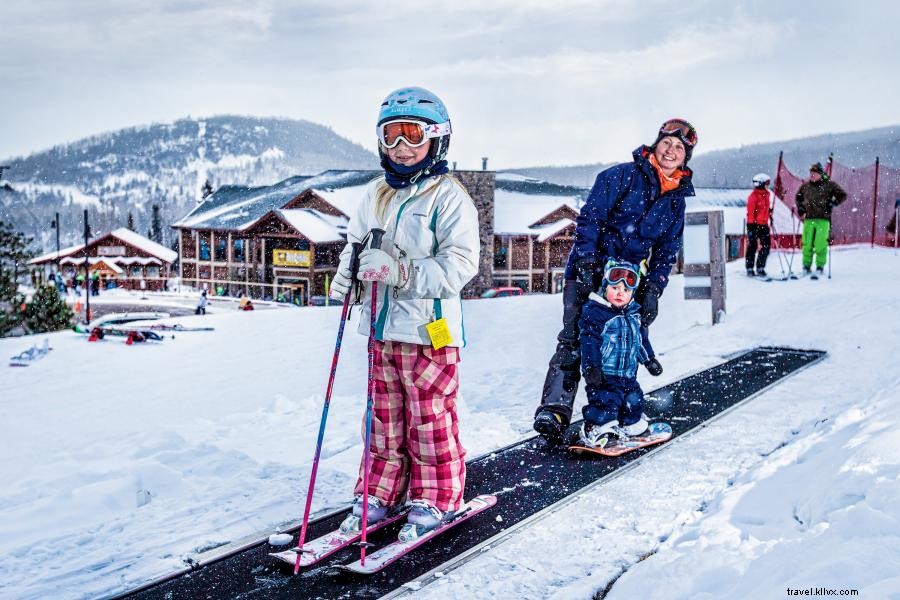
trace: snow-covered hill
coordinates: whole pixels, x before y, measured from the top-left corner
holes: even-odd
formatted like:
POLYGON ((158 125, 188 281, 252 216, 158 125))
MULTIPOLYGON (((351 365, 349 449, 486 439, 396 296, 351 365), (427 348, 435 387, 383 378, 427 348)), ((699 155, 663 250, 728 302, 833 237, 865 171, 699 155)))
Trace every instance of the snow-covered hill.
POLYGON ((231 116, 218 116, 204 119, 184 119, 169 123, 129 128, 58 146, 43 152, 4 161, 11 168, 3 175, 14 191, 0 194, 0 217, 44 244, 44 249, 49 251, 50 235, 47 226, 57 210, 61 212, 63 244, 75 243, 82 232, 82 209, 89 208, 94 231, 106 231, 124 225, 129 212, 133 213, 138 231, 145 232, 149 223, 151 204, 160 204, 164 223, 171 223, 187 213, 200 197, 202 187, 208 179, 215 189, 223 184, 266 185, 296 175, 311 175, 329 169, 377 167, 377 158, 366 149, 339 136, 327 127, 301 120, 231 116))
MULTIPOLYGON (((825 162, 830 152, 834 154, 835 160, 850 167, 859 167, 873 165, 877 156, 883 165, 900 167, 900 125, 853 132, 827 134, 796 139, 747 145, 735 148, 706 152, 701 143, 690 164, 695 173, 693 182, 696 187, 725 188, 750 188, 752 175, 764 171, 774 177, 779 152, 783 151, 786 165, 795 173, 804 173, 813 162, 825 162)), ((507 171, 563 185, 591 187, 598 172, 611 165, 598 163, 576 166, 552 166, 511 169, 507 171)), ((630 160, 630 151, 642 142, 636 139, 631 146, 622 148, 621 161, 630 160)), ((652 138, 643 143, 652 143, 652 138)))
MULTIPOLYGON (((891 249, 835 248, 832 280, 768 282, 746 279, 738 262, 728 265, 728 316, 723 324, 711 327, 708 302, 682 300, 682 277, 673 277, 650 335, 666 371, 660 379, 638 374, 646 391, 720 362, 737 351, 761 344, 826 349, 828 358, 777 385, 690 436, 674 440, 654 456, 416 593, 416 598, 589 598, 611 586, 607 598, 783 598, 787 588, 858 589, 860 598, 885 598, 900 595, 900 369, 896 358, 900 350, 900 257, 891 249)), ((183 333, 158 345, 128 346, 113 340, 92 344, 68 331, 48 336, 54 351, 25 370, 0 366, 0 433, 4 458, 0 465, 0 596, 18 598, 91 598, 126 589, 181 566, 183 557, 251 535, 271 533, 278 524, 300 518, 339 315, 339 308, 284 308, 246 313, 215 303, 206 317, 184 317, 180 322, 216 326, 215 332, 183 333)), ((527 436, 561 317, 560 295, 465 301, 468 346, 462 353, 460 410, 462 438, 471 458, 527 436)), ((314 512, 349 502, 361 451, 358 431, 365 403, 366 347, 354 324, 348 325, 325 440, 314 512)), ((0 339, 0 357, 19 353, 32 339, 0 339)), ((772 255, 768 271, 778 274, 778 255, 772 255)))

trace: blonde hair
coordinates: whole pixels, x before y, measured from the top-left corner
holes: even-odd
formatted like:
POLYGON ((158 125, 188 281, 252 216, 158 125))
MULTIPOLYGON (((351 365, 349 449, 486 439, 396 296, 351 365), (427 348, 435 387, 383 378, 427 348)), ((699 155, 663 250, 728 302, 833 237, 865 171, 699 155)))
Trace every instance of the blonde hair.
MULTIPOLYGON (((391 187, 387 184, 385 179, 382 178, 378 183, 375 193, 375 216, 380 224, 385 225, 385 220, 387 216, 387 209, 396 194, 397 190, 391 187)), ((447 174, 437 176, 441 179, 446 179, 454 183, 464 190, 464 186, 453 175, 447 174)))

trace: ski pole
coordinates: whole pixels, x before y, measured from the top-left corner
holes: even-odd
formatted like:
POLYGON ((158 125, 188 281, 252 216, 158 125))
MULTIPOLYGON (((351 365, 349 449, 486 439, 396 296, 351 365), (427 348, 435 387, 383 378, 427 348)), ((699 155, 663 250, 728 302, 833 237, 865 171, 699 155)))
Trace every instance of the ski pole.
POLYGON ((343 305, 324 402, 318 435, 317 444, 312 467, 301 530, 298 542, 294 572, 295 576, 299 571, 300 563, 306 536, 311 505, 323 441, 326 423, 340 351, 352 293, 353 284, 358 266, 358 258, 362 245, 353 242, 350 259, 351 281, 350 286, 344 298, 343 305))
MULTIPOLYGON (((365 565, 366 549, 368 545, 367 538, 368 496, 369 476, 371 459, 370 441, 371 437, 374 390, 374 375, 375 329, 377 305, 377 282, 372 280, 370 319, 370 333, 368 343, 368 384, 365 422, 363 494, 360 550, 361 554, 360 565, 365 565)), ((371 233, 370 249, 380 249, 384 230, 377 228, 372 228, 371 233)))

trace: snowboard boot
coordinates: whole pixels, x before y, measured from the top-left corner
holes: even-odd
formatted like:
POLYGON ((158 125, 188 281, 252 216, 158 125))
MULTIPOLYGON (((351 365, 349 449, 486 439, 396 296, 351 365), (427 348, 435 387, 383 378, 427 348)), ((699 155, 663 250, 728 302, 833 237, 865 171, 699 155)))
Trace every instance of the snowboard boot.
POLYGON ((544 436, 548 441, 557 442, 563 438, 563 434, 568 424, 562 415, 548 409, 542 409, 537 414, 534 420, 533 426, 534 430, 544 436))
POLYGON ((748 277, 754 277, 756 274, 752 268, 747 268, 746 271, 748 277))
POLYGON ((655 357, 653 357, 643 364, 650 374, 655 377, 660 376, 663 372, 663 367, 655 357))
POLYGON ((765 278, 766 276, 767 278, 767 274, 764 268, 757 268, 756 272, 757 276, 765 278))
POLYGON ((585 421, 582 423, 579 434, 579 443, 584 446, 590 448, 600 448, 604 447, 611 437, 621 437, 619 430, 618 421, 614 420, 601 425, 596 424, 585 421))
MULTIPOLYGON (((362 515, 362 495, 356 497, 353 504, 351 514, 347 516, 341 524, 339 529, 342 534, 356 534, 361 531, 362 515)), ((368 499, 367 524, 371 525, 383 520, 388 515, 389 509, 382 501, 370 495, 368 499)))
POLYGON ((646 414, 642 413, 638 421, 630 425, 619 427, 620 433, 626 436, 631 437, 637 436, 645 433, 649 426, 649 420, 646 414))
POLYGON ((410 509, 407 517, 407 521, 402 528, 398 535, 398 540, 402 543, 406 543, 414 541, 426 533, 440 526, 451 513, 446 514, 426 501, 422 500, 414 500, 409 503, 410 509))
POLYGON ((811 270, 810 267, 808 267, 804 266, 802 272, 802 276, 808 276, 811 274, 811 270))

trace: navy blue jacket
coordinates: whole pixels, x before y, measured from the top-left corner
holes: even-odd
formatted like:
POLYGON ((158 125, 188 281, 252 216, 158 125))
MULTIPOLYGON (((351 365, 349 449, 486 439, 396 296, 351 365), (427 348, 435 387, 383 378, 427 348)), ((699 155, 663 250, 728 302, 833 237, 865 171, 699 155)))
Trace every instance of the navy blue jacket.
POLYGON ((578 217, 574 243, 568 259, 565 274, 567 280, 577 279, 576 262, 583 258, 594 257, 600 271, 610 257, 638 264, 650 256, 648 280, 657 284, 663 290, 667 284, 669 272, 679 253, 684 224, 685 198, 694 195, 690 169, 685 168, 678 188, 661 196, 658 175, 648 159, 649 147, 641 146, 633 152, 633 162, 616 165, 599 173, 592 189, 578 217))
POLYGON ((583 308, 579 323, 583 368, 598 367, 602 368, 603 375, 631 379, 636 377, 638 365, 646 362, 653 352, 647 334, 647 328, 641 328, 640 306, 635 300, 620 308, 613 307, 597 293, 592 293, 583 308))

